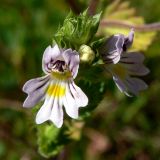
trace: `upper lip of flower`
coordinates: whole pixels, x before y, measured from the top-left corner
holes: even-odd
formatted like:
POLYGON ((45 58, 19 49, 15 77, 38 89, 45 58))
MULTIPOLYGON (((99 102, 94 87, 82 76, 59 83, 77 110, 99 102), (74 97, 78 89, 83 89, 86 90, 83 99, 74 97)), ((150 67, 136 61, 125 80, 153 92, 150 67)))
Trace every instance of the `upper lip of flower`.
POLYGON ((119 62, 121 57, 121 54, 126 51, 127 51, 128 48, 132 45, 134 37, 134 31, 132 28, 131 30, 128 35, 129 36, 123 36, 125 35, 121 34, 114 35, 107 39, 103 46, 100 49, 100 53, 104 62, 107 63, 113 63, 115 64, 119 62))
POLYGON ((44 73, 49 74, 53 72, 65 73, 66 72, 71 72, 72 77, 75 78, 77 76, 79 65, 79 55, 77 51, 72 51, 72 49, 68 49, 64 50, 65 49, 59 49, 59 48, 56 44, 54 47, 48 46, 44 52, 44 54, 42 60, 42 68, 44 72, 44 73))

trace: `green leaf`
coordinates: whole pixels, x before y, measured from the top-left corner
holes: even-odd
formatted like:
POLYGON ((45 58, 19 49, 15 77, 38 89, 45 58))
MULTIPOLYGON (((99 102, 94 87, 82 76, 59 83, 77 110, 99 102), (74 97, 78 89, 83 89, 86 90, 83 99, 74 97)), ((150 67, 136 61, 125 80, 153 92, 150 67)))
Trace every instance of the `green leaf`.
POLYGON ((40 125, 36 128, 38 128, 38 134, 37 132, 38 139, 39 153, 43 156, 47 158, 50 157, 57 155, 63 148, 63 145, 59 142, 59 138, 58 138, 60 133, 60 129, 56 128, 53 124, 45 124, 47 123, 40 125))
POLYGON ((63 26, 59 28, 57 32, 54 36, 54 41, 62 48, 69 48, 76 49, 78 50, 81 45, 85 44, 89 44, 95 35, 97 31, 99 25, 101 13, 97 14, 93 16, 88 16, 87 11, 86 9, 83 13, 78 16, 74 16, 72 12, 69 13, 69 14, 64 21, 63 26))
POLYGON ((74 121, 70 119, 71 120, 66 121, 65 120, 62 128, 59 128, 55 127, 53 123, 47 122, 49 123, 45 123, 36 126, 37 128, 37 133, 38 141, 37 139, 38 146, 38 150, 41 155, 46 158, 48 158, 53 157, 57 155, 63 150, 65 145, 74 140, 74 141, 79 140, 81 135, 81 131, 83 127, 83 121, 74 121))

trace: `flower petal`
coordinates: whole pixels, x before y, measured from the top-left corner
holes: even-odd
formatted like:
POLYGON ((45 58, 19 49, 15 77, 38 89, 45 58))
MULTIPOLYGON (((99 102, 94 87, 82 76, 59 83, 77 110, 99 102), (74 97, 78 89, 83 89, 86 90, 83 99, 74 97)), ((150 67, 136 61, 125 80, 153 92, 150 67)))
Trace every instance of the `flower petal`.
POLYGON ((132 28, 128 36, 125 37, 123 34, 120 34, 114 35, 107 39, 107 40, 104 45, 100 48, 100 52, 103 59, 105 63, 114 63, 114 64, 118 63, 121 57, 121 54, 125 51, 132 45, 134 36, 134 31, 132 28))
POLYGON ((120 34, 116 34, 118 35, 114 35, 109 38, 105 43, 103 46, 102 48, 101 46, 100 52, 103 58, 106 63, 114 63, 114 64, 118 63, 119 59, 120 61, 120 56, 123 50, 124 40, 125 40, 124 35, 120 34))
POLYGON ((70 91, 74 98, 77 105, 77 107, 85 107, 88 103, 88 98, 85 94, 81 89, 82 88, 80 88, 73 82, 69 84, 69 87, 70 91))
POLYGON ((49 120, 51 120, 56 126, 56 127, 60 128, 62 126, 63 122, 63 115, 62 102, 61 98, 55 98, 54 101, 53 106, 50 117, 49 116, 49 120))
POLYGON ((120 91, 125 93, 125 94, 129 96, 129 94, 127 92, 127 88, 125 84, 120 78, 119 76, 115 75, 114 74, 113 79, 116 85, 120 91))
POLYGON ((64 95, 62 102, 63 100, 63 104, 65 108, 66 112, 70 117, 75 119, 78 118, 78 107, 75 100, 73 95, 71 93, 69 89, 69 85, 70 84, 66 83, 66 92, 65 97, 64 95))
POLYGON ((42 60, 42 68, 45 74, 46 72, 46 74, 50 73, 50 69, 48 68, 48 64, 51 62, 53 62, 57 60, 57 58, 61 56, 61 52, 59 48, 58 49, 58 45, 55 45, 53 48, 50 46, 47 47, 44 52, 42 60))
POLYGON ((138 78, 131 77, 127 77, 125 81, 126 84, 129 92, 133 93, 132 94, 137 96, 139 93, 139 92, 148 88, 147 84, 142 80, 138 78))
POLYGON ((125 63, 143 63, 144 59, 144 55, 140 53, 136 52, 129 52, 122 54, 122 56, 120 62, 125 63))
POLYGON ((40 124, 48 120, 49 120, 50 116, 54 101, 54 98, 49 96, 48 95, 45 99, 45 102, 44 103, 38 112, 36 116, 36 123, 39 124, 40 124))
POLYGON ((50 79, 49 76, 46 76, 42 77, 30 80, 26 82, 23 88, 23 91, 28 94, 28 96, 24 102, 23 105, 23 107, 32 107, 34 106, 40 101, 44 98, 46 90, 48 86, 49 80, 50 79))
POLYGON ((145 75, 149 73, 149 69, 143 65, 144 56, 142 54, 138 53, 131 52, 129 53, 125 53, 122 57, 120 61, 120 64, 123 65, 123 66, 126 71, 126 69, 128 70, 128 74, 133 75, 141 76, 145 75))
POLYGON ((126 68, 128 70, 128 74, 135 76, 143 76, 148 74, 149 73, 149 69, 142 64, 123 64, 124 68, 126 68))
POLYGON ((79 61, 79 56, 78 52, 74 50, 73 52, 72 49, 68 49, 63 52, 62 53, 63 58, 64 58, 65 62, 69 67, 69 69, 71 72, 74 79, 77 75, 79 66, 80 59, 79 61))
POLYGON ((123 49, 125 51, 132 45, 134 37, 134 29, 131 29, 131 30, 128 35, 129 36, 125 37, 125 39, 123 49))
POLYGON ((147 89, 148 86, 147 85, 144 81, 138 78, 131 77, 127 77, 126 79, 122 81, 122 79, 120 77, 116 76, 114 76, 113 79, 120 91, 125 93, 128 96, 136 95, 136 96, 138 95, 140 91, 147 89))
POLYGON ((30 80, 25 83, 22 89, 24 91, 22 92, 29 93, 30 93, 38 89, 45 84, 46 84, 47 81, 49 81, 50 77, 49 75, 45 75, 47 76, 40 77, 33 79, 30 80))

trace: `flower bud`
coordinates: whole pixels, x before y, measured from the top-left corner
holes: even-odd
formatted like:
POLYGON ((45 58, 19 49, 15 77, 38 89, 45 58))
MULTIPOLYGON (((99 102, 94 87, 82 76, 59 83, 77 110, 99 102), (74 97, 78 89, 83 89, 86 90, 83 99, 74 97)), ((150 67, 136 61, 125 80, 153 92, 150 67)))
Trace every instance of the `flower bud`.
POLYGON ((93 61, 95 57, 95 55, 94 51, 91 49, 92 48, 86 45, 81 45, 79 50, 80 56, 80 60, 84 62, 92 62, 93 61))

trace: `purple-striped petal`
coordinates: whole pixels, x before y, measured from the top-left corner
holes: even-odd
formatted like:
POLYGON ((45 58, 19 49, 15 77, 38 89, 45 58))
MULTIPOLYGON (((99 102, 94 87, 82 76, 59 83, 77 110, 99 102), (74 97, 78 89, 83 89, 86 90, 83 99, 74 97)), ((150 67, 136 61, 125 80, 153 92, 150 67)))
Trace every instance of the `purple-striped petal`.
POLYGON ((62 102, 61 101, 63 100, 55 98, 51 113, 49 119, 50 120, 56 125, 56 127, 60 128, 62 126, 63 122, 63 115, 62 102))
POLYGON ((134 52, 128 52, 123 54, 122 54, 120 62, 129 63, 143 63, 144 59, 144 55, 142 53, 134 52))
POLYGON ((114 74, 113 79, 116 85, 121 92, 127 92, 127 88, 123 81, 118 77, 120 76, 115 75, 114 74))
POLYGON ((55 45, 53 48, 50 46, 47 47, 44 52, 42 60, 42 68, 44 72, 45 73, 47 74, 51 72, 51 68, 50 67, 52 66, 49 66, 51 62, 53 63, 58 60, 61 56, 61 52, 59 48, 58 49, 58 45, 55 45))
POLYGON ((134 31, 132 28, 130 32, 126 37, 122 34, 120 34, 114 35, 107 39, 107 40, 104 44, 100 49, 99 53, 100 53, 102 57, 104 62, 107 63, 111 63, 115 64, 119 62, 121 58, 122 53, 124 52, 132 45, 134 36, 134 31))
POLYGON ((72 81, 69 85, 69 87, 70 91, 73 96, 73 98, 74 98, 77 105, 77 107, 85 107, 88 103, 88 98, 85 94, 81 89, 82 88, 80 88, 73 82, 72 81))
POLYGON ((54 101, 54 98, 52 97, 46 96, 44 103, 39 110, 36 116, 36 123, 39 124, 40 124, 48 120, 49 120, 49 119, 52 109, 54 101))
POLYGON ((134 37, 134 29, 131 29, 131 30, 128 35, 129 36, 125 37, 125 39, 123 47, 123 51, 125 51, 132 45, 134 37))
POLYGON ((77 75, 79 67, 79 63, 80 59, 79 61, 79 56, 78 52, 74 50, 73 52, 72 49, 68 49, 64 51, 63 50, 62 55, 63 57, 65 62, 68 66, 70 71, 71 71, 73 77, 74 79, 77 75))
POLYGON ((125 70, 128 70, 127 73, 128 71, 128 74, 135 76, 135 75, 137 76, 141 76, 145 75, 149 73, 149 69, 143 65, 144 58, 143 54, 138 53, 134 52, 129 52, 131 53, 126 53, 122 55, 122 57, 120 61, 120 64, 122 64, 125 70))
POLYGON ((132 94, 137 96, 139 93, 139 92, 144 90, 148 88, 147 84, 142 80, 138 78, 131 77, 127 77, 125 80, 125 83, 127 87, 129 92, 132 94))
POLYGON ((63 98, 63 104, 67 114, 72 118, 77 119, 78 117, 78 107, 74 98, 71 92, 70 91, 69 86, 70 85, 66 84, 66 90, 67 88, 65 96, 63 98))
POLYGON ((118 35, 114 35, 109 38, 101 48, 100 51, 100 53, 105 63, 114 63, 114 64, 118 63, 118 62, 120 59, 121 54, 123 50, 124 40, 125 40, 124 35, 120 34, 116 34, 118 35))
POLYGON ((50 78, 49 76, 43 76, 45 77, 41 77, 33 79, 32 79, 28 81, 24 84, 23 91, 28 94, 28 96, 24 102, 23 105, 23 107, 32 107, 34 106, 40 101, 44 98, 46 89, 47 89, 50 78))
POLYGON ((24 84, 23 89, 22 87, 23 92, 27 93, 27 94, 32 92, 36 90, 45 84, 50 78, 50 76, 48 75, 45 76, 36 78, 29 80, 24 84))

